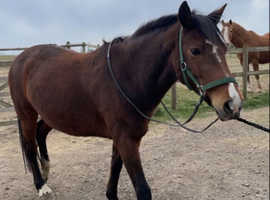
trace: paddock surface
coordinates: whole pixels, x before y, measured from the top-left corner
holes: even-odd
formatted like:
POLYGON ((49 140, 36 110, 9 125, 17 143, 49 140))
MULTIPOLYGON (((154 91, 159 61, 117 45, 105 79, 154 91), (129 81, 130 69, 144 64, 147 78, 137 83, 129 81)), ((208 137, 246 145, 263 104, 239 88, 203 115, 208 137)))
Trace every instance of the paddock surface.
MULTIPOLYGON (((219 122, 203 135, 188 133, 180 128, 173 128, 161 125, 151 125, 149 132, 144 138, 141 147, 142 161, 147 179, 151 187, 154 200, 264 200, 269 199, 269 134, 263 132, 235 121, 219 122)), ((106 185, 109 173, 111 152, 111 141, 97 138, 81 138, 69 136, 53 130, 48 137, 48 148, 51 160, 51 172, 48 183, 53 190, 53 195, 41 199, 76 200, 105 200, 106 185)), ((0 199, 11 200, 34 200, 39 199, 32 183, 32 177, 30 173, 25 174, 19 142, 17 126, 10 126, 0 128, 0 199)), ((124 167, 119 182, 119 199, 125 200, 136 199, 134 191, 124 167)), ((241 113, 243 117, 258 122, 269 127, 269 107, 241 113)), ((202 119, 197 119, 190 125, 194 128, 199 128, 212 120, 214 116, 202 119)))

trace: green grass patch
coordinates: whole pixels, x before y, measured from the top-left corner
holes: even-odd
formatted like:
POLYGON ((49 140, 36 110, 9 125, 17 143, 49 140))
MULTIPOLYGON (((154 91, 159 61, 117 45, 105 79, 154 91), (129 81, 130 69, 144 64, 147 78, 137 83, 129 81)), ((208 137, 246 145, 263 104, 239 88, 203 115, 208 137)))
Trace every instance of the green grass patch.
POLYGON ((269 91, 265 91, 267 92, 259 93, 248 93, 248 95, 246 96, 248 96, 247 100, 244 101, 243 106, 244 109, 253 109, 269 106, 269 91))
MULTIPOLYGON (((183 120, 187 119, 192 113, 199 99, 199 96, 193 92, 192 92, 185 88, 177 84, 176 90, 177 96, 177 101, 176 110, 173 110, 171 104, 171 91, 168 92, 162 100, 168 108, 171 113, 177 118, 179 118, 183 120)), ((243 106, 244 110, 248 109, 249 110, 264 107, 269 106, 269 91, 265 91, 267 92, 259 93, 249 93, 248 95, 248 99, 244 101, 243 106)), ((200 107, 200 108, 196 116, 196 118, 201 118, 216 114, 214 110, 204 102, 200 107)), ((155 113, 154 118, 156 119, 166 121, 171 119, 163 108, 162 105, 159 105, 155 113)))
MULTIPOLYGON (((185 88, 178 85, 177 84, 176 90, 177 98, 176 109, 174 110, 172 109, 171 102, 172 97, 171 95, 171 91, 168 92, 162 100, 168 108, 169 111, 177 118, 183 119, 183 120, 188 118, 192 113, 195 107, 195 106, 199 100, 199 96, 193 92, 192 92, 185 88)), ((202 117, 209 116, 211 112, 212 113, 215 113, 215 111, 205 103, 203 103, 200 107, 200 108, 196 116, 202 117)), ((170 118, 167 113, 163 108, 162 105, 159 105, 155 113, 154 118, 166 121, 166 120, 170 120, 170 118)))
POLYGON ((14 60, 16 56, 12 55, 0 55, 0 61, 14 60))

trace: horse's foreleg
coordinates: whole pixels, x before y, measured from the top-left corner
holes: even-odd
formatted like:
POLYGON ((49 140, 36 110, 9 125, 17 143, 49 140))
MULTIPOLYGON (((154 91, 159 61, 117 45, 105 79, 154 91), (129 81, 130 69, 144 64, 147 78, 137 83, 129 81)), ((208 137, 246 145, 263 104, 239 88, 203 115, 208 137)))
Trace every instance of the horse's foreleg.
POLYGON ((37 133, 36 137, 39 148, 40 156, 40 161, 42 169, 42 176, 45 182, 46 181, 47 181, 49 173, 50 167, 49 157, 48 155, 46 141, 47 134, 53 129, 47 125, 43 120, 40 120, 37 125, 37 133))
POLYGON ((115 145, 113 143, 112 154, 111 165, 111 169, 109 181, 107 186, 107 190, 106 195, 109 200, 118 200, 117 193, 117 187, 119 178, 123 163, 118 151, 115 145))
POLYGON ((143 170, 141 163, 140 156, 139 152, 140 140, 128 137, 127 135, 121 135, 123 136, 119 138, 119 140, 117 144, 117 148, 123 161, 135 189, 137 197, 138 200, 151 200, 152 198, 151 194, 151 190, 145 178, 143 170))
MULTIPOLYGON (((257 83, 257 85, 260 92, 262 88, 260 81, 260 79, 259 75, 255 75, 255 76, 257 83)), ((258 62, 254 62, 253 65, 253 69, 254 71, 258 71, 259 70, 259 66, 258 62)))

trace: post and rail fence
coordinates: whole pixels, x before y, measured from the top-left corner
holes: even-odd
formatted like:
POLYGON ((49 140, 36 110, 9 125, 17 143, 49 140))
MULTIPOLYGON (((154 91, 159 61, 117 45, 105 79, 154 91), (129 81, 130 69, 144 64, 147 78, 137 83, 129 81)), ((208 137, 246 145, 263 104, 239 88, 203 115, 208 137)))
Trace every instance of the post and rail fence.
MULTIPOLYGON (((247 77, 249 76, 256 75, 269 74, 269 69, 257 71, 249 71, 248 62, 248 53, 251 52, 257 52, 268 51, 270 57, 270 46, 265 46, 267 47, 249 47, 234 49, 230 49, 227 54, 234 54, 243 53, 243 67, 240 68, 244 71, 240 72, 233 73, 233 76, 238 77, 242 77, 243 88, 243 92, 244 98, 247 98, 247 77)), ((95 45, 84 43, 86 42, 74 44, 68 42, 64 45, 59 45, 59 46, 70 49, 70 48, 77 47, 81 47, 81 51, 82 53, 86 53, 90 50, 91 50, 95 49, 99 47, 99 45, 95 45)), ((9 97, 9 92, 4 92, 3 90, 8 87, 7 76, 0 76, 0 82, 2 82, 0 85, 0 98, 5 97, 9 97)), ((11 111, 15 112, 13 106, 9 103, 1 99, 0 100, 0 113, 3 112, 11 111)), ((176 84, 174 84, 171 90, 171 105, 172 109, 176 109, 177 99, 177 95, 176 84)), ((12 64, 12 60, 0 60, 0 68, 8 68, 12 64)), ((0 52, 7 51, 21 51, 26 49, 28 48, 0 48, 0 52)), ((9 121, 0 121, 0 126, 6 126, 14 124, 18 122, 15 120, 11 120, 9 121)), ((57 44, 52 44, 55 45, 57 44)))

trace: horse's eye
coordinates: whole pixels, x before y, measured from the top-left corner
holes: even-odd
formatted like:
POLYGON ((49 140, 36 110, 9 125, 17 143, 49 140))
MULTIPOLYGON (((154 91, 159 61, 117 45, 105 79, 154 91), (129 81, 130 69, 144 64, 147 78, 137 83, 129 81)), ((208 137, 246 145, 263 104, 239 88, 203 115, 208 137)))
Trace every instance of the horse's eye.
POLYGON ((192 48, 194 49, 191 49, 192 56, 193 54, 195 56, 200 54, 200 52, 201 54, 200 49, 196 48, 192 48))

